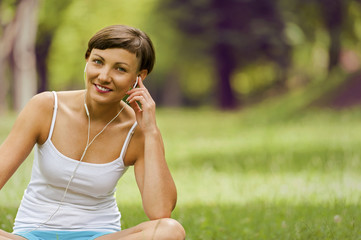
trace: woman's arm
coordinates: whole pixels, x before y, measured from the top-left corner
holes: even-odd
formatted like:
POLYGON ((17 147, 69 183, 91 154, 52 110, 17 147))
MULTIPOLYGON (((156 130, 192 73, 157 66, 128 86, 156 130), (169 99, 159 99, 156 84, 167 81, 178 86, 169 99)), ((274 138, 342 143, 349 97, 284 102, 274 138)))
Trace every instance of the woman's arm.
POLYGON ((155 117, 155 104, 149 93, 140 79, 139 84, 140 88, 134 89, 129 92, 130 95, 128 99, 129 103, 135 111, 138 124, 139 127, 142 132, 144 141, 144 151, 136 161, 134 165, 136 180, 142 197, 143 205, 145 212, 150 219, 156 219, 170 217, 171 213, 175 206, 177 198, 177 194, 175 185, 165 159, 164 146, 161 134, 156 124, 155 117), (135 101, 139 101, 143 109, 139 108, 135 101))
POLYGON ((144 139, 144 158, 138 158, 134 166, 137 183, 140 190, 143 202, 143 206, 146 214, 151 219, 167 218, 171 216, 171 213, 175 206, 177 198, 177 194, 175 185, 167 165, 164 155, 162 139, 159 131, 155 131, 154 133, 145 134, 144 139))
MULTIPOLYGON (((39 141, 41 136, 45 134, 48 129, 49 123, 49 111, 52 112, 52 105, 53 99, 50 93, 43 93, 33 97, 19 114, 10 133, 0 147, 0 190, 27 157, 31 151, 35 143, 39 141)), ((52 115, 50 114, 50 120, 52 115)))

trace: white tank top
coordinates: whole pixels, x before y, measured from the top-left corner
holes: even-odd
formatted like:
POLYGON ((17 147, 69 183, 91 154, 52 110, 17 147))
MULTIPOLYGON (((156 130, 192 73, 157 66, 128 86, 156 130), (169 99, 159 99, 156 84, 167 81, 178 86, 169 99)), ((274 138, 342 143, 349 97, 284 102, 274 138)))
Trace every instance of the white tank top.
POLYGON ((55 102, 51 126, 48 138, 44 144, 35 146, 34 159, 30 183, 24 193, 14 224, 14 232, 30 231, 36 228, 37 230, 88 231, 108 231, 113 232, 121 230, 120 225, 120 221, 121 215, 118 209, 114 194, 116 189, 116 185, 119 179, 126 171, 123 159, 129 143, 137 124, 135 123, 131 128, 123 145, 120 156, 112 162, 100 164, 81 162, 74 178, 71 183, 63 203, 58 211, 50 221, 44 224, 55 211, 58 207, 70 178, 78 162, 78 161, 65 156, 55 148, 51 140, 57 113, 57 96, 54 91, 55 102))

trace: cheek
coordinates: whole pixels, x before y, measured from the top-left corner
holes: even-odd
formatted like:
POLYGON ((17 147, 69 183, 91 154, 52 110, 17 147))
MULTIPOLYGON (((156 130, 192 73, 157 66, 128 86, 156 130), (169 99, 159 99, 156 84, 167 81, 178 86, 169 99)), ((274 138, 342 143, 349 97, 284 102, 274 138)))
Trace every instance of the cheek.
POLYGON ((87 70, 86 73, 86 80, 90 82, 93 82, 95 78, 96 80, 97 76, 97 75, 95 71, 87 70))
POLYGON ((117 88, 120 90, 124 91, 128 91, 131 86, 131 84, 132 84, 130 80, 126 78, 119 78, 115 80, 114 81, 114 82, 117 88))

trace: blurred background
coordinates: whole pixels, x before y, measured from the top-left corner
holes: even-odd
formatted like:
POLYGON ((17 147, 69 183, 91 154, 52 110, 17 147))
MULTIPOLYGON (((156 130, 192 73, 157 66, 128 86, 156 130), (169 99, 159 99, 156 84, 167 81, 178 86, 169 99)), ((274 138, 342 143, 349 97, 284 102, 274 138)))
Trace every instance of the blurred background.
MULTIPOLYGON (((361 147, 361 113, 359 105, 361 101, 361 0, 106 0, 0 0, 0 140, 5 139, 19 111, 35 93, 50 90, 58 91, 84 88, 83 72, 85 64, 84 56, 89 38, 100 29, 111 24, 125 24, 139 28, 146 32, 154 42, 157 58, 155 68, 145 82, 158 106, 157 121, 164 138, 167 160, 178 189, 178 203, 173 215, 187 229, 187 239, 227 240, 242 239, 309 239, 360 239, 361 233, 361 147)), ((0 228, 10 232, 22 194, 30 178, 32 159, 32 154, 0 192, 0 228)), ((127 174, 119 181, 117 199, 123 216, 122 223, 125 228, 146 220, 133 174, 127 174)))
POLYGON ((183 0, 159 0, 127 1, 109 0, 105 2, 90 0, 0 0, 0 111, 21 109, 31 96, 39 92, 50 90, 82 89, 84 85, 83 81, 84 55, 89 38, 102 27, 113 24, 125 24, 139 28, 148 33, 154 42, 157 55, 156 67, 146 83, 159 106, 209 106, 225 109, 234 109, 248 106, 313 85, 309 103, 315 102, 337 107, 352 106, 361 100, 358 93, 361 88, 358 71, 360 67, 361 11, 361 1, 357 0, 206 0, 199 1, 183 0))

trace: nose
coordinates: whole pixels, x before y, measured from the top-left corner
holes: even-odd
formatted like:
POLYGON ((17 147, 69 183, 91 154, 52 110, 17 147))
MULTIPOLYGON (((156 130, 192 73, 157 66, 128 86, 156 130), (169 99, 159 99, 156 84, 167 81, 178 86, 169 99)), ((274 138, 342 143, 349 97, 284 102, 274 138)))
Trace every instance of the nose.
POLYGON ((99 70, 98 79, 100 82, 101 83, 107 83, 111 81, 110 69, 104 66, 104 67, 99 70))

